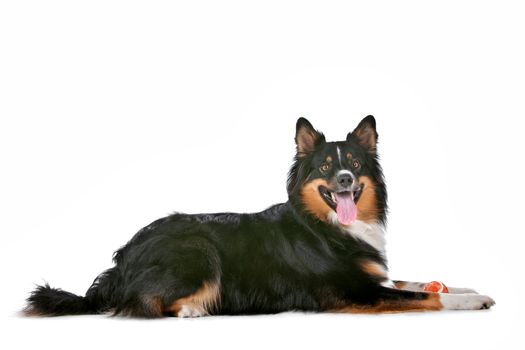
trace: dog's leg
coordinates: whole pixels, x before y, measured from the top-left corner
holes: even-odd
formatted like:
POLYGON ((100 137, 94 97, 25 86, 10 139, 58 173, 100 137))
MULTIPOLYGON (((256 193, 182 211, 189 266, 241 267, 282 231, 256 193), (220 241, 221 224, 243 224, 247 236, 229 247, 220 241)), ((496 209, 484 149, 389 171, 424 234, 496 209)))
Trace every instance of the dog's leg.
POLYGON ((178 317, 197 317, 209 315, 214 310, 217 308, 218 301, 220 297, 219 284, 216 280, 209 282, 205 282, 201 288, 191 295, 178 299, 170 305, 166 311, 168 313, 178 317))
POLYGON ((380 287, 377 293, 376 299, 372 302, 366 303, 360 303, 352 302, 332 310, 333 312, 350 313, 392 313, 414 311, 462 310, 474 310, 487 309, 495 304, 494 300, 487 296, 475 294, 452 294, 434 293, 416 292, 384 287, 380 287))
MULTIPOLYGON (((424 286, 425 288, 426 283, 422 282, 415 282, 403 281, 395 280, 393 282, 396 288, 409 291, 424 291, 424 286)), ((449 293, 454 294, 479 294, 474 289, 466 288, 449 287, 447 286, 449 293)))

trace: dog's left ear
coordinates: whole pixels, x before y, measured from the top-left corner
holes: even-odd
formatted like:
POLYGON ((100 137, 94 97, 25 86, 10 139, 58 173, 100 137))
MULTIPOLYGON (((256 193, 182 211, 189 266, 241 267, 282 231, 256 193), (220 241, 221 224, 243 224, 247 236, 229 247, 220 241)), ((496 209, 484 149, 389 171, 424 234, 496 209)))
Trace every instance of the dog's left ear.
POLYGON ((377 149, 376 148, 378 137, 376 130, 376 123, 375 119, 371 114, 362 120, 353 132, 349 133, 347 136, 347 142, 351 139, 355 140, 362 146, 367 149, 369 153, 375 154, 377 149))

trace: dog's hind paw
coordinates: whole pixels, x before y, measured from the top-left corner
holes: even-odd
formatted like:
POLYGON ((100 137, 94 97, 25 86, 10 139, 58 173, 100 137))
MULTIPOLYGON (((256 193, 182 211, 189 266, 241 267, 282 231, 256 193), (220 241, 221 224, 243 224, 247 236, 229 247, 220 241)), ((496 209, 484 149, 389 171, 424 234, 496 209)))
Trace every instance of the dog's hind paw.
POLYGON ((203 309, 189 305, 182 305, 180 309, 177 314, 177 317, 184 318, 189 318, 205 316, 207 314, 203 309))

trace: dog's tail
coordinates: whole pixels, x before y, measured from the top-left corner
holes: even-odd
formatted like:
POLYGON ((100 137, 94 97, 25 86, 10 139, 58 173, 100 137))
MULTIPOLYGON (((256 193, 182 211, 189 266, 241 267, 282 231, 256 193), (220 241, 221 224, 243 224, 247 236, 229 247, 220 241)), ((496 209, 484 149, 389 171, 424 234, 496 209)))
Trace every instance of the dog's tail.
POLYGON ((24 311, 26 315, 37 316, 50 316, 73 315, 86 314, 95 313, 96 309, 92 307, 92 306, 88 299, 60 289, 52 288, 47 284, 43 286, 38 286, 31 294, 27 300, 28 304, 24 311))
POLYGON ((85 296, 80 296, 60 289, 52 288, 46 283, 44 286, 39 286, 32 292, 27 300, 27 305, 24 311, 25 315, 30 316, 58 316, 69 315, 96 314, 104 312, 111 308, 114 298, 115 273, 114 269, 109 269, 96 278, 92 285, 88 290, 85 296))

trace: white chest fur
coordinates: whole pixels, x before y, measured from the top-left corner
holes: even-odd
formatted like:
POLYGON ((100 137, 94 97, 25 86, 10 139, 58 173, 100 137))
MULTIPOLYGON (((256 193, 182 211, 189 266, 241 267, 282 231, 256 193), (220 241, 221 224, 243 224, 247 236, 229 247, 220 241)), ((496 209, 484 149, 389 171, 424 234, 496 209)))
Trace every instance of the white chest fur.
MULTIPOLYGON (((356 220, 352 225, 348 226, 340 226, 343 232, 349 234, 355 238, 363 241, 367 243, 378 250, 385 257, 385 245, 386 245, 384 228, 381 224, 373 223, 372 224, 364 222, 360 220, 356 220)), ((333 218, 337 223, 337 217, 333 218)))
POLYGON ((385 247, 386 243, 385 238, 385 232, 383 226, 379 224, 369 224, 359 220, 356 220, 353 224, 348 227, 344 227, 344 231, 348 233, 354 237, 363 241, 367 243, 378 250, 384 255, 385 253, 385 247))

